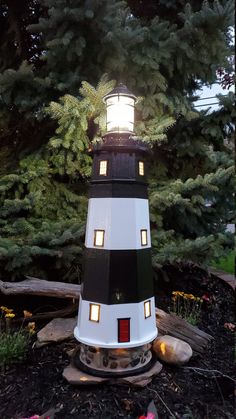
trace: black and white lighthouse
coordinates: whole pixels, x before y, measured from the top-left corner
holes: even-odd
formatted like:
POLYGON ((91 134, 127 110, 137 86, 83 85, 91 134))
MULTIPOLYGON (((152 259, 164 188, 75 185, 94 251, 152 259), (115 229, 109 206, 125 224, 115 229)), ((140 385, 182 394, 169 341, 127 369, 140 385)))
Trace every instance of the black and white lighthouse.
POLYGON ((148 149, 144 143, 134 137, 134 108, 136 97, 123 85, 119 85, 104 98, 107 111, 107 132, 99 143, 93 146, 93 165, 87 219, 82 290, 79 304, 78 323, 74 332, 75 338, 81 343, 78 358, 80 368, 100 376, 112 374, 130 375, 149 368, 152 362, 151 343, 157 335, 153 289, 150 228, 145 159, 148 149))

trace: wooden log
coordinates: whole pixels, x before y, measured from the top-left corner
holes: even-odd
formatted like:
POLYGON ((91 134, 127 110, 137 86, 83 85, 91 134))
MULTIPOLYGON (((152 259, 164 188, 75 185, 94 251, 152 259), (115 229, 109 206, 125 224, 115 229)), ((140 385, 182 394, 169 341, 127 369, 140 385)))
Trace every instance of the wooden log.
POLYGON ((21 323, 26 322, 26 323, 34 321, 43 321, 56 318, 61 318, 71 316, 77 314, 78 310, 78 299, 77 302, 71 304, 66 307, 61 309, 48 312, 33 314, 31 317, 27 318, 21 317, 23 318, 17 318, 13 319, 14 324, 15 323, 21 323))
POLYGON ((6 282, 0 281, 0 292, 6 295, 21 295, 19 294, 32 295, 47 296, 61 298, 69 298, 78 299, 80 294, 81 286, 76 284, 72 284, 52 281, 43 280, 37 278, 27 277, 27 280, 15 283, 11 282, 6 282))
POLYGON ((190 324, 185 320, 173 314, 169 314, 164 311, 160 309, 156 308, 156 319, 158 330, 159 335, 170 335, 174 337, 178 338, 188 343, 192 348, 195 353, 202 354, 210 343, 212 341, 213 337, 196 327, 190 324))

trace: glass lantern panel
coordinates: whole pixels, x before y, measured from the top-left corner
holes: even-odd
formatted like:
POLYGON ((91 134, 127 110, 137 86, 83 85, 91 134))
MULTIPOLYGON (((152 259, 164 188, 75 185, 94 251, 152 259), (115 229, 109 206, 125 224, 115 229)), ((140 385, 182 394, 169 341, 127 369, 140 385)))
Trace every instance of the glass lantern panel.
POLYGON ((107 131, 109 132, 113 131, 114 132, 120 132, 127 131, 132 132, 134 125, 134 99, 124 96, 119 95, 107 99, 107 131))

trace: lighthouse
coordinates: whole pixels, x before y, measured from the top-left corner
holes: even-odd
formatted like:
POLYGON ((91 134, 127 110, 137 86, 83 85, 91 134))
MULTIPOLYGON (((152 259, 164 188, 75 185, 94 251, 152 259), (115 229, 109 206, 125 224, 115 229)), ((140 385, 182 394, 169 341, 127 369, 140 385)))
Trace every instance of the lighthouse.
POLYGON ((81 369, 94 375, 104 376, 137 374, 150 368, 152 364, 151 342, 156 338, 157 334, 153 288, 149 210, 145 159, 149 151, 145 143, 134 136, 134 116, 136 97, 123 85, 119 85, 104 98, 107 116, 107 130, 100 142, 92 147, 93 160, 92 175, 90 184, 82 283, 77 325, 74 331, 74 336, 80 343, 80 348, 75 359, 75 364, 81 369))

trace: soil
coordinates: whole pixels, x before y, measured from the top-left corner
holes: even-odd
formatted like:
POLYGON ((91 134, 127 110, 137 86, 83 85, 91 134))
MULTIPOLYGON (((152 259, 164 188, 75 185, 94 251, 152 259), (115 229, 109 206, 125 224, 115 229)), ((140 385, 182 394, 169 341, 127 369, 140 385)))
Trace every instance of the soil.
MULTIPOLYGON (((171 304, 171 291, 176 290, 188 292, 200 297, 205 293, 210 300, 204 303, 201 318, 198 325, 201 329, 212 335, 214 340, 211 346, 202 357, 195 355, 185 367, 176 367, 164 365, 160 374, 145 388, 139 388, 124 386, 105 385, 82 387, 74 387, 68 384, 62 377, 62 372, 65 366, 69 364, 68 350, 74 346, 74 341, 44 347, 39 349, 30 347, 23 362, 8 366, 0 375, 0 419, 19 419, 28 417, 34 414, 42 415, 51 408, 56 408, 55 419, 70 419, 125 418, 135 419, 145 414, 148 405, 153 399, 160 419, 170 418, 197 419, 203 419, 234 418, 234 389, 233 382, 229 377, 233 378, 234 337, 233 332, 224 327, 224 323, 234 323, 234 299, 233 290, 226 284, 217 278, 208 276, 206 272, 198 268, 190 266, 180 267, 167 266, 164 272, 168 275, 160 276, 155 287, 156 305, 166 311, 171 304), (212 369, 220 372, 211 372, 212 369)), ((29 309, 37 303, 33 298, 24 301, 24 308, 29 309)), ((10 307, 12 299, 7 302, 10 307)))

